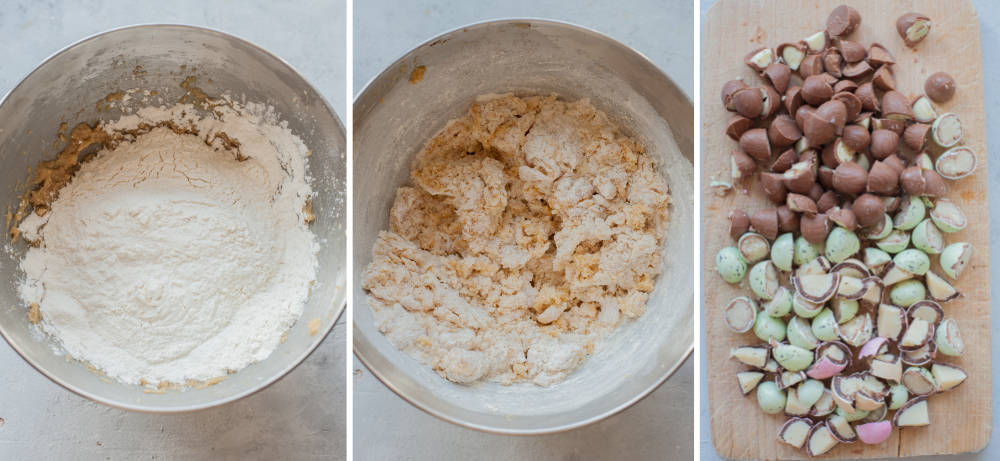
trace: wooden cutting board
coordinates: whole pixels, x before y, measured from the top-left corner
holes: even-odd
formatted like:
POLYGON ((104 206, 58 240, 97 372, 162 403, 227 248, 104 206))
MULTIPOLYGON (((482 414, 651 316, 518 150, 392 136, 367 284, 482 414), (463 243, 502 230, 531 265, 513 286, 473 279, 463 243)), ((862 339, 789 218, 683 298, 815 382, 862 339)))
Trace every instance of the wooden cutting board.
POLYGON ((897 89, 911 97, 921 93, 926 76, 938 71, 948 71, 957 81, 958 92, 950 102, 936 105, 939 113, 954 112, 961 118, 965 132, 963 143, 978 153, 978 168, 973 176, 949 184, 948 196, 963 209, 969 221, 965 231, 947 236, 949 242, 966 241, 974 244, 974 257, 956 285, 965 297, 943 304, 947 316, 958 320, 967 348, 962 358, 944 360, 957 363, 969 373, 968 381, 955 390, 930 398, 931 427, 899 429, 882 445, 841 444, 825 456, 834 458, 912 456, 979 451, 987 445, 991 430, 991 401, 988 177, 980 34, 976 11, 968 0, 859 1, 779 0, 752 1, 721 0, 708 13, 702 27, 702 117, 702 212, 704 320, 711 431, 716 451, 725 458, 742 459, 804 458, 805 452, 777 442, 776 434, 785 416, 764 414, 757 405, 755 395, 741 396, 734 375, 745 367, 728 357, 731 347, 758 342, 752 333, 734 334, 723 324, 721 311, 731 298, 749 293, 745 283, 738 287, 727 284, 716 274, 714 259, 718 249, 735 244, 728 235, 728 212, 736 207, 752 212, 768 205, 756 183, 743 184, 724 196, 715 195, 709 186, 713 179, 729 180, 728 157, 737 144, 724 134, 725 124, 731 114, 724 110, 719 93, 723 82, 741 76, 749 85, 760 85, 761 80, 743 63, 744 56, 755 48, 793 42, 825 28, 826 17, 837 4, 846 3, 860 11, 862 24, 850 38, 867 46, 874 41, 884 44, 896 58, 897 89), (906 48, 895 30, 895 19, 909 11, 923 12, 934 22, 929 36, 913 50, 906 48))

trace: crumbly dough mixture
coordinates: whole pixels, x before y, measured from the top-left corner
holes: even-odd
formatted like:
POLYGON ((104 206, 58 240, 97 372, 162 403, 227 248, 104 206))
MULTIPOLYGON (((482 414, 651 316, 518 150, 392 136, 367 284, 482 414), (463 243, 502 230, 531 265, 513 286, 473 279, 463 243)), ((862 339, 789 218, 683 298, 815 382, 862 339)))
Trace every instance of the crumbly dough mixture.
POLYGON ((480 97, 465 116, 452 121, 424 147, 411 167, 413 186, 399 187, 390 214, 391 230, 380 233, 374 248, 374 258, 363 274, 363 285, 379 328, 395 346, 423 362, 454 383, 488 380, 506 384, 527 381, 546 387, 564 379, 621 323, 641 316, 660 269, 661 251, 669 216, 670 195, 665 180, 637 142, 621 134, 605 115, 585 100, 565 103, 554 96, 520 98, 508 94, 480 97))

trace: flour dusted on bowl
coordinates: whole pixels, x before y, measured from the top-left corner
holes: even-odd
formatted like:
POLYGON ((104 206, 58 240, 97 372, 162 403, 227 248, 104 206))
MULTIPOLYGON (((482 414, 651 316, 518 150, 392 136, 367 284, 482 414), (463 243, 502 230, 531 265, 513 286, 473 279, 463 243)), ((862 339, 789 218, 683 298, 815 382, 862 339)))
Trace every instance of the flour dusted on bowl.
POLYGON ((660 258, 669 216, 670 194, 665 180, 638 143, 620 133, 607 117, 585 100, 567 103, 553 96, 520 98, 510 95, 480 97, 465 116, 448 123, 419 153, 410 170, 414 185, 398 188, 390 214, 390 230, 380 232, 362 282, 379 329, 397 346, 453 382, 495 381, 504 384, 526 381, 547 387, 566 378, 618 325, 641 316, 660 269, 660 258))
POLYGON ((89 363, 110 377, 129 384, 182 385, 218 378, 269 356, 301 314, 316 274, 318 245, 307 224, 311 189, 307 175, 308 148, 269 111, 259 105, 213 107, 218 116, 200 118, 192 105, 144 109, 113 122, 75 128, 68 150, 56 161, 40 164, 30 202, 35 209, 18 224, 19 233, 32 244, 19 265, 26 276, 19 289, 22 299, 39 317, 32 318, 73 358, 89 363), (75 148, 96 141, 103 147, 95 156, 77 165, 75 148))

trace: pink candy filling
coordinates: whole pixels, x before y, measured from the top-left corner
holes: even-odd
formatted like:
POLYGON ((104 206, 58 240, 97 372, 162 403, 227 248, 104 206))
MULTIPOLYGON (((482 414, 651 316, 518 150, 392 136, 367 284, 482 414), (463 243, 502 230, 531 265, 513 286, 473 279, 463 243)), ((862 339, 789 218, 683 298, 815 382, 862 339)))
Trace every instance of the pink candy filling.
POLYGON ((892 430, 892 425, 890 421, 879 421, 856 426, 855 429, 859 438, 863 443, 870 444, 880 444, 889 438, 892 430))

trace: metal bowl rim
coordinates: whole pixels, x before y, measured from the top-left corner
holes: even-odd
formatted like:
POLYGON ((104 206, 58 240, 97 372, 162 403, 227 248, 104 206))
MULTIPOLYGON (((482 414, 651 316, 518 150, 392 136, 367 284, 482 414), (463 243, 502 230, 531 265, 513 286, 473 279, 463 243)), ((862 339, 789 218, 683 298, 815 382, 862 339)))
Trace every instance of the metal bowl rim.
MULTIPOLYGON (((327 325, 308 348, 277 373, 246 390, 227 397, 196 405, 186 405, 162 408, 149 405, 141 405, 105 398, 82 389, 51 374, 33 361, 9 338, 6 326, 0 323, 0 334, 16 353, 34 369, 55 383, 80 396, 111 407, 131 411, 156 414, 170 414, 191 412, 210 408, 236 401, 256 393, 270 386, 285 376, 310 356, 326 338, 345 310, 347 302, 346 298, 336 310, 335 320, 327 325)), ((320 91, 293 66, 286 61, 254 43, 241 37, 216 29, 196 25, 169 23, 137 23, 113 28, 89 35, 59 49, 46 58, 0 98, 0 108, 4 105, 10 96, 23 85, 29 78, 54 59, 78 46, 106 35, 133 29, 145 29, 174 28, 187 29, 197 33, 206 33, 228 39, 233 39, 273 59, 290 70, 298 77, 318 96, 320 101, 333 118, 345 139, 345 145, 347 139, 344 126, 336 112, 320 91)))
MULTIPOLYGON (((379 381, 404 400, 427 413, 440 419, 460 426, 488 433, 503 435, 544 435, 567 431, 592 424, 617 414, 631 407, 649 395, 669 379, 686 361, 694 352, 694 337, 691 344, 675 363, 660 377, 636 395, 613 408, 601 413, 573 423, 522 430, 474 423, 455 417, 433 408, 399 388, 370 366, 370 361, 359 348, 352 348, 355 355, 379 381)), ((422 42, 401 55, 368 81, 354 99, 355 106, 371 85, 388 71, 405 62, 409 56, 419 49, 440 39, 472 28, 476 28, 495 24, 519 22, 533 24, 553 25, 577 30, 617 44, 632 52, 656 70, 666 83, 684 97, 693 110, 693 104, 691 100, 662 69, 646 56, 632 47, 592 28, 565 21, 533 17, 508 17, 478 21, 449 29, 422 42)), ((353 327, 357 335, 357 325, 353 327)), ((693 310, 694 301, 690 303, 693 310)), ((692 326, 694 314, 692 310, 692 326)))

